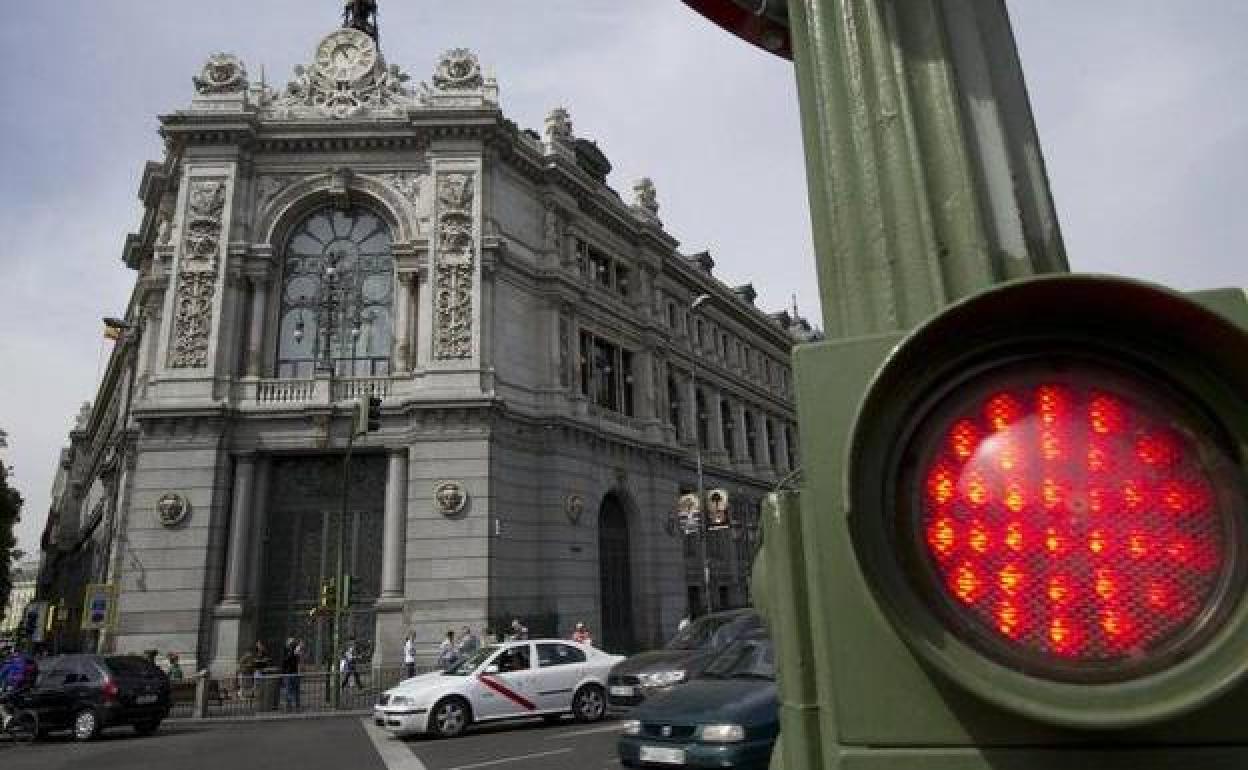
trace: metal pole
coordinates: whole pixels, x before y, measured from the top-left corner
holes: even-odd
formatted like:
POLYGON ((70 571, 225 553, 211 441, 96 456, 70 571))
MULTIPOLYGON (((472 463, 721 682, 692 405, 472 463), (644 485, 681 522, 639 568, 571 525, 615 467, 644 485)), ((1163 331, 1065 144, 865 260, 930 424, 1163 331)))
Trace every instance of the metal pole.
POLYGON ((708 519, 705 500, 703 467, 701 449, 701 417, 698 411, 698 392, 696 356, 692 354, 692 341, 691 343, 691 381, 693 388, 693 407, 695 420, 694 433, 696 477, 699 512, 699 535, 705 610, 709 615, 713 610, 713 602, 711 592, 711 566, 708 547, 708 519))
POLYGON ((342 636, 343 616, 346 610, 349 597, 345 596, 347 584, 345 577, 345 547, 350 475, 350 465, 356 428, 351 423, 343 462, 340 513, 336 549, 335 586, 335 600, 334 604, 330 684, 332 689, 330 701, 333 708, 338 708, 340 704, 341 678, 340 662, 342 653, 342 636))

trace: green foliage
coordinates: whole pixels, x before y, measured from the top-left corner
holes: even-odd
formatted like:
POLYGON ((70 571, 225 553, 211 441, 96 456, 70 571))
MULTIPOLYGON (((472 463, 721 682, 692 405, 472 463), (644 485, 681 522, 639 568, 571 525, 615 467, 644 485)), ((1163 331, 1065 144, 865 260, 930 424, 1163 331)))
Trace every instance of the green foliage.
MULTIPOLYGON (((8 485, 9 468, 0 463, 0 616, 7 609, 12 585, 12 565, 21 554, 16 547, 15 527, 18 520, 23 501, 19 492, 8 485)), ((7 434, 0 429, 0 447, 7 447, 7 434)))

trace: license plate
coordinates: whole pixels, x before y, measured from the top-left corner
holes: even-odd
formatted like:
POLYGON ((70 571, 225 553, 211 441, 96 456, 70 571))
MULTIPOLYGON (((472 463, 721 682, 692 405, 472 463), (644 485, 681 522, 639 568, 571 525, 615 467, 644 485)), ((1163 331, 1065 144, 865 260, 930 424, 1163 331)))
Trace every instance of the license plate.
POLYGON ((625 697, 630 697, 636 695, 636 689, 631 686, 611 686, 609 689, 609 694, 614 696, 625 697))
POLYGON ((685 751, 681 749, 661 747, 645 746, 640 747, 640 754, 639 758, 641 762, 647 762, 665 764, 681 765, 685 764, 685 751))
POLYGON ((149 695, 141 695, 136 698, 135 702, 139 705, 145 705, 157 702, 157 695, 151 694, 149 695))

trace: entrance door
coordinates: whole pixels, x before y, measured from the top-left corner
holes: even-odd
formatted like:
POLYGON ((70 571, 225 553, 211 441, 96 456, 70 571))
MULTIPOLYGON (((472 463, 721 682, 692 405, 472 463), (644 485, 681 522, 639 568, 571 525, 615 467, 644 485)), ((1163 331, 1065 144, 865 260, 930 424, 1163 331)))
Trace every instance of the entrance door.
POLYGON ((613 653, 626 653, 632 651, 634 644, 633 632, 630 545, 626 511, 616 495, 610 492, 604 499, 599 513, 599 562, 600 568, 601 648, 613 653))

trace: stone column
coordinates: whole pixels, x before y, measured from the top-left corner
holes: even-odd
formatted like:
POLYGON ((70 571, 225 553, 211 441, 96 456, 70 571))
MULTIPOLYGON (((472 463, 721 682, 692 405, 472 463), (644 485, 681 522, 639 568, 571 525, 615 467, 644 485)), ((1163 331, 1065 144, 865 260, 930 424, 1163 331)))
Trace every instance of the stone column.
POLYGON ((224 598, 226 602, 241 603, 247 593, 248 544, 252 525, 252 508, 256 458, 254 454, 241 454, 236 456, 232 503, 231 523, 228 547, 224 598))
POLYGON ((712 390, 707 404, 708 416, 708 448, 713 460, 722 463, 727 459, 728 448, 724 445, 722 415, 722 394, 717 388, 712 390))
POLYGON ((404 595, 404 566, 407 505, 407 449, 392 449, 388 455, 388 467, 385 499, 381 595, 383 599, 400 598, 404 595))
POLYGON ((258 604, 262 599, 264 568, 265 541, 267 532, 267 511, 268 493, 272 464, 271 457, 266 455, 257 459, 252 498, 252 522, 249 547, 248 585, 247 594, 252 601, 258 604))
POLYGON ((247 367, 246 374, 250 377, 260 377, 263 365, 263 349, 265 322, 267 317, 268 289, 269 279, 267 275, 251 276, 252 296, 251 314, 248 337, 247 360, 247 367))
POLYGON ((408 372, 415 357, 411 355, 411 317, 412 298, 419 280, 417 274, 410 272, 400 272, 397 276, 397 284, 395 293, 394 344, 394 360, 393 367, 396 372, 408 372))
POLYGON ((788 450, 788 424, 786 420, 775 420, 774 424, 776 431, 777 465, 778 471, 785 473, 789 472, 793 469, 791 460, 788 450))

